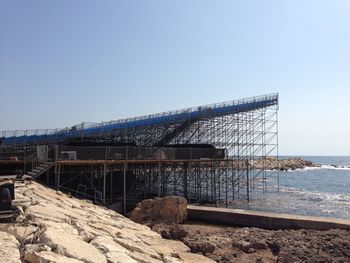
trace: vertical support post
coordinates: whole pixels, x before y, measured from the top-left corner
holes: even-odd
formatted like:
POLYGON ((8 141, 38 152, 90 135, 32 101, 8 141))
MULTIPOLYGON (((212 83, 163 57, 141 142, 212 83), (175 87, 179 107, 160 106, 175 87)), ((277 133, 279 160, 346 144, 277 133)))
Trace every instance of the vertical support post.
POLYGON ((277 168, 278 166, 277 177, 277 187, 278 187, 277 189, 279 192, 280 188, 280 171, 279 154, 279 135, 278 118, 278 114, 277 109, 278 111, 278 105, 277 108, 275 112, 276 116, 276 143, 277 151, 276 156, 277 154, 276 160, 278 165, 277 168))
POLYGON ((58 167, 57 182, 57 186, 56 187, 58 192, 60 185, 60 178, 61 170, 61 166, 59 163, 58 167))
MULTIPOLYGON (((144 196, 143 194, 144 199, 146 199, 147 191, 148 191, 147 186, 147 181, 149 176, 149 172, 147 166, 147 164, 144 164, 143 167, 144 167, 143 169, 144 185, 144 196)), ((142 168, 141 169, 142 171, 142 168)))
POLYGON ((247 159, 246 161, 246 172, 247 188, 247 199, 248 203, 250 202, 250 198, 249 193, 250 195, 249 186, 249 163, 247 159))
POLYGON ((114 170, 116 169, 112 169, 112 172, 110 174, 110 201, 112 204, 113 200, 113 170, 114 170))
POLYGON ((46 174, 46 184, 49 185, 49 171, 47 171, 46 174))
POLYGON ((176 173, 177 169, 176 168, 176 164, 172 163, 171 166, 172 164, 173 174, 173 195, 176 195, 176 173))
POLYGON ((234 165, 236 165, 236 163, 234 163, 234 160, 232 160, 231 165, 231 177, 232 183, 231 181, 232 187, 232 200, 235 200, 235 184, 234 169, 234 165))
POLYGON ((225 163, 225 169, 224 167, 225 171, 225 205, 227 209, 228 205, 228 160, 226 160, 225 163))
POLYGON ((208 193, 209 182, 207 181, 209 181, 208 170, 208 163, 204 163, 205 167, 204 165, 205 175, 205 201, 208 201, 209 200, 208 193))
POLYGON ((126 197, 126 177, 127 165, 128 165, 125 161, 124 165, 123 174, 123 198, 124 216, 126 213, 126 204, 127 206, 126 197))
POLYGON ((27 159, 25 153, 23 155, 23 161, 24 159, 23 166, 23 172, 21 176, 24 174, 26 174, 26 167, 27 159))
POLYGON ((193 169, 194 177, 194 199, 197 200, 198 188, 198 183, 197 168, 195 164, 193 169))
POLYGON ((106 202, 106 177, 107 169, 107 165, 108 164, 104 163, 103 172, 103 204, 107 203, 106 202))
POLYGON ((162 166, 161 168, 161 163, 159 160, 158 167, 158 176, 157 180, 158 190, 158 197, 160 197, 162 193, 161 189, 162 187, 162 182, 161 184, 162 177, 161 170, 162 166))
POLYGON ((217 200, 218 202, 217 197, 217 180, 216 175, 217 177, 217 172, 216 161, 214 161, 213 164, 214 164, 213 169, 213 178, 214 182, 213 180, 214 192, 214 197, 215 207, 219 206, 216 204, 218 204, 217 200))
POLYGON ((54 182, 55 188, 57 185, 57 177, 58 167, 56 163, 55 162, 54 169, 54 182))
POLYGON ((59 147, 58 149, 59 146, 58 145, 54 145, 53 147, 54 151, 54 158, 53 158, 55 162, 57 161, 59 154, 59 147))
MULTIPOLYGON (((188 164, 186 163, 184 163, 184 175, 183 179, 184 189, 184 196, 187 200, 188 198, 188 183, 187 178, 188 180, 187 176, 188 178, 188 166, 187 168, 188 164)), ((189 200, 188 201, 189 203, 189 200)))

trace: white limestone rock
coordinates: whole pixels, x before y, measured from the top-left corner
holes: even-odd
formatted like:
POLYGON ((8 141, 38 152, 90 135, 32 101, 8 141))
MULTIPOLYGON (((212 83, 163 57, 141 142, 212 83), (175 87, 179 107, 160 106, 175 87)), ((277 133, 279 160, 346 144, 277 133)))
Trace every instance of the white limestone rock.
POLYGON ((55 253, 80 260, 86 263, 107 263, 106 257, 99 252, 99 250, 92 245, 83 241, 75 236, 71 234, 66 233, 53 229, 47 229, 40 238, 40 242, 45 244, 51 248, 55 253))
POLYGON ((18 218, 16 223, 0 225, 0 262, 13 263, 18 263, 22 260, 31 263, 140 263, 168 263, 191 262, 214 262, 202 256, 189 253, 189 248, 181 242, 162 239, 160 235, 146 226, 138 224, 119 214, 102 206, 95 205, 88 201, 76 199, 57 191, 45 187, 35 182, 28 183, 26 182, 16 189, 16 200, 15 204, 23 208, 24 215, 18 218))
POLYGON ((13 263, 21 263, 20 256, 19 247, 19 243, 14 236, 8 233, 0 231, 0 262, 13 263))

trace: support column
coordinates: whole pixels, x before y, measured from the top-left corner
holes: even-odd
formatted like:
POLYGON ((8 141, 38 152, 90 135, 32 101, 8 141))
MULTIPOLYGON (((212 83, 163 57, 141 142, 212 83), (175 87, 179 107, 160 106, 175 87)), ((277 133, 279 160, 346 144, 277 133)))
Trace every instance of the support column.
POLYGON ((55 162, 54 169, 54 185, 56 188, 57 184, 57 175, 58 167, 56 163, 55 162))
POLYGON ((158 188, 158 197, 160 197, 162 193, 161 191, 162 185, 162 181, 161 183, 162 178, 161 169, 161 163, 159 160, 158 167, 158 176, 157 180, 158 188))
POLYGON ((124 216, 126 213, 126 204, 127 206, 126 197, 127 199, 126 190, 126 175, 128 164, 126 163, 124 163, 123 176, 123 200, 124 206, 123 204, 124 208, 124 216))
POLYGON ((103 172, 103 204, 107 203, 106 202, 106 177, 107 169, 107 165, 108 164, 104 163, 103 172))
POLYGON ((49 185, 49 171, 47 171, 46 174, 46 184, 49 185))
POLYGON ((246 172, 247 188, 247 199, 248 203, 250 202, 250 198, 249 193, 250 195, 249 186, 249 163, 247 159, 246 161, 246 172))
POLYGON ((110 201, 112 205, 113 202, 113 177, 114 173, 113 172, 113 168, 111 173, 110 171, 110 201))
MULTIPOLYGON (((183 178, 184 192, 184 196, 187 200, 188 198, 188 164, 186 163, 184 163, 184 174, 183 178)), ((189 200, 188 201, 190 204, 189 200)))
POLYGON ((59 163, 58 167, 57 180, 57 182, 56 189, 59 190, 60 184, 60 178, 61 170, 61 166, 59 163))

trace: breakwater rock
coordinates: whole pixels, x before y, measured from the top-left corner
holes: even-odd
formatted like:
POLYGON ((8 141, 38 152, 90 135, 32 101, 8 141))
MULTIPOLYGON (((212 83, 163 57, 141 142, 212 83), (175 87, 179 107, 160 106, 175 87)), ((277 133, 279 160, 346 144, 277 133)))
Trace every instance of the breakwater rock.
POLYGON ((132 211, 129 218, 135 222, 143 224, 150 226, 160 223, 172 224, 173 223, 177 224, 182 223, 187 219, 187 201, 184 197, 176 196, 167 196, 167 197, 151 199, 147 199, 137 204, 136 208, 132 211))
POLYGON ((249 165, 257 169, 279 170, 283 171, 301 169, 308 167, 314 167, 316 166, 313 162, 299 158, 278 159, 273 157, 266 157, 268 158, 254 160, 249 162, 249 165))
POLYGON ((13 204, 18 207, 21 213, 14 223, 0 223, 0 262, 17 263, 21 262, 34 263, 131 263, 140 262, 144 263, 153 262, 163 263, 180 262, 214 262, 201 255, 190 253, 190 249, 180 241, 166 240, 146 226, 138 224, 119 214, 102 206, 95 205, 88 201, 76 199, 57 191, 52 190, 34 182, 24 182, 16 184, 16 199, 13 204))

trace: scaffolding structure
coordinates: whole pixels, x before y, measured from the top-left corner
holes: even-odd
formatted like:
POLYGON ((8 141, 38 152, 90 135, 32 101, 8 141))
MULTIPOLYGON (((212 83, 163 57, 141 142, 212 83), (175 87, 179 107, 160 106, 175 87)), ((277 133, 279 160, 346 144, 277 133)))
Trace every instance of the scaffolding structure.
MULTIPOLYGON (((278 159, 278 93, 263 96, 225 103, 216 104, 136 118, 105 123, 75 126, 65 129, 32 134, 27 131, 13 133, 3 132, 2 148, 38 146, 47 145, 52 153, 51 161, 53 165, 41 179, 61 190, 65 190, 101 203, 110 204, 123 201, 125 210, 127 203, 157 196, 178 195, 186 197, 189 202, 202 203, 211 203, 228 206, 230 201, 240 197, 250 200, 250 193, 257 187, 267 191, 267 180, 271 163, 278 159), (125 143, 126 146, 115 147, 105 146, 99 149, 87 146, 78 151, 102 152, 100 156, 93 157, 79 156, 72 160, 62 159, 61 152, 74 151, 74 147, 67 148, 64 143, 85 140, 109 143, 125 143), (205 145, 223 150, 224 154, 218 155, 203 155, 193 154, 197 151, 209 151, 205 145), (168 152, 177 150, 186 152, 186 158, 176 158, 168 152), (135 149, 140 152, 152 152, 144 157, 139 154, 131 154, 135 149), (122 152, 117 159, 111 152, 122 152), (135 146, 127 146, 128 143, 135 146)), ((26 158, 17 161, 26 162, 26 158)))

